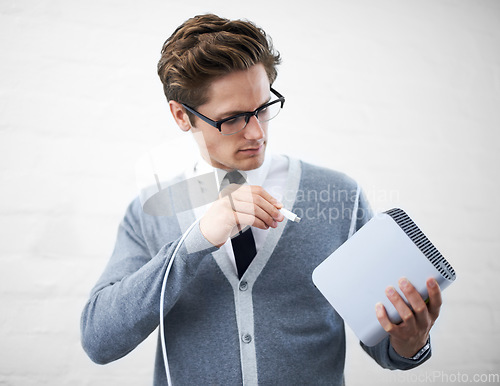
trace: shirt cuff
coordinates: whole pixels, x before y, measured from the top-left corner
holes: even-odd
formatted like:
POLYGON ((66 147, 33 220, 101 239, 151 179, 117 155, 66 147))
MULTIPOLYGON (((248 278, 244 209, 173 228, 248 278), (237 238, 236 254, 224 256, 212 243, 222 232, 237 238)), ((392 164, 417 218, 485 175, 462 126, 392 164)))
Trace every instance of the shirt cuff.
POLYGON ((413 356, 409 358, 399 355, 394 349, 389 342, 389 355, 391 359, 395 359, 409 363, 417 363, 425 361, 430 355, 431 351, 430 336, 425 345, 413 356))

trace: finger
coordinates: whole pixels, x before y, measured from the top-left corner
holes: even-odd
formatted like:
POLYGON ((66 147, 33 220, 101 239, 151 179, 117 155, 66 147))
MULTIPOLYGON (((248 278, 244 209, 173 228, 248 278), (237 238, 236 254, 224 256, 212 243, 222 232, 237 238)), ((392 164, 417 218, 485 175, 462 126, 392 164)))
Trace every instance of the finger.
POLYGON ((429 296, 428 309, 432 319, 434 322, 438 318, 440 310, 442 303, 441 291, 438 282, 433 278, 429 278, 426 283, 429 296))
POLYGON ((386 332, 391 333, 394 329, 396 326, 390 320, 383 304, 381 303, 377 303, 375 307, 377 319, 382 327, 386 332))
POLYGON ((403 322, 408 324, 415 323, 415 319, 414 315, 412 311, 405 302, 401 296, 394 287, 390 286, 386 288, 386 295, 390 301, 394 306, 401 318, 403 322))
MULTIPOLYGON (((257 207, 260 208, 268 214, 273 220, 280 221, 284 220, 283 213, 279 212, 278 207, 282 207, 282 204, 266 192, 262 187, 258 186, 243 186, 239 189, 235 190, 230 193, 232 197, 236 200, 244 201, 252 203, 257 207)), ((267 223, 267 218, 259 217, 267 223)), ((259 212, 255 211, 253 212, 257 214, 259 212)))
POLYGON ((258 195, 265 199, 266 201, 272 204, 275 208, 279 209, 283 207, 283 204, 280 202, 270 194, 263 188, 261 186, 251 185, 252 193, 253 193, 258 195))
POLYGON ((277 208, 276 206, 271 203, 261 196, 259 195, 254 195, 253 197, 253 201, 256 207, 257 207, 263 210, 269 216, 274 220, 279 221, 283 221, 285 217, 284 216, 277 208))
POLYGON ((259 220, 263 223, 267 225, 267 227, 271 227, 276 228, 278 225, 274 218, 270 215, 264 210, 260 207, 254 203, 250 202, 234 200, 229 196, 230 202, 231 200, 232 210, 236 213, 246 214, 253 216, 255 220, 259 220))
POLYGON ((252 226, 261 229, 268 229, 269 227, 268 225, 258 218, 252 215, 244 213, 238 212, 234 212, 235 220, 236 218, 236 223, 241 226, 242 230, 245 226, 252 226))
POLYGON ((420 294, 412 284, 405 278, 401 278, 399 281, 399 286, 409 303, 417 319, 423 321, 428 320, 428 311, 427 306, 420 294))
POLYGON ((265 189, 260 186, 254 186, 248 186, 252 194, 252 198, 253 202, 264 210, 277 221, 282 221, 284 218, 283 214, 278 210, 283 207, 283 204, 281 203, 275 198, 268 193, 265 189))

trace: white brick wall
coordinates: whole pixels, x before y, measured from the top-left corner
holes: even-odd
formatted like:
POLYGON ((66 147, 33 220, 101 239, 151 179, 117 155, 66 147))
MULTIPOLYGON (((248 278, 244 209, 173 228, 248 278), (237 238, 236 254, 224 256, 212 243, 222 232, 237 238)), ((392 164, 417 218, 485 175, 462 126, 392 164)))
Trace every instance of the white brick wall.
POLYGON ((348 385, 430 383, 445 384, 461 375, 500 373, 500 312, 496 279, 500 273, 497 193, 499 189, 500 107, 500 3, 496 1, 319 1, 304 3, 256 0, 245 5, 235 2, 197 0, 175 4, 165 1, 99 1, 1 0, 0 5, 0 249, 0 385, 150 385, 156 335, 124 359, 106 366, 93 365, 83 352, 79 342, 79 316, 86 298, 112 251, 117 226, 127 205, 137 192, 133 167, 140 154, 177 133, 166 107, 155 71, 162 43, 178 24, 194 14, 210 11, 232 18, 245 16, 261 25, 272 37, 284 60, 276 86, 287 98, 286 108, 274 124, 272 138, 275 149, 351 174, 364 185, 376 210, 398 205, 407 210, 459 273, 457 282, 444 293, 444 308, 433 333, 434 358, 424 366, 407 374, 383 371, 362 352, 350 331, 346 373, 348 385))

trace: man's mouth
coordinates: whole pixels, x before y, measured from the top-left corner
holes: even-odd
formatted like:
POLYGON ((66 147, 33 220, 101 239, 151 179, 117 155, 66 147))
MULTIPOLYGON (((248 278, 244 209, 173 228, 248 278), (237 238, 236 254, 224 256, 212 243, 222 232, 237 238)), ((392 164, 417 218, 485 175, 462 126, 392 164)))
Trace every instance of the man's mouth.
POLYGON ((264 147, 264 143, 261 143, 261 144, 245 148, 239 150, 239 152, 241 152, 247 154, 256 154, 260 152, 264 147))

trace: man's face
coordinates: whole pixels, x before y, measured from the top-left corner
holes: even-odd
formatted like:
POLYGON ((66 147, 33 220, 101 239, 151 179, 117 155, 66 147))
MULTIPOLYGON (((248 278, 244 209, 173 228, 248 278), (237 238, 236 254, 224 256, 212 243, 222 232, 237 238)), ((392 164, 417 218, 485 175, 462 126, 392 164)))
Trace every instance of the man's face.
MULTIPOLYGON (((251 170, 260 167, 264 160, 267 142, 268 122, 260 123, 254 115, 243 130, 232 135, 221 135, 217 129, 198 118, 194 118, 192 130, 201 152, 206 161, 214 167, 227 170, 235 169, 244 170, 251 170)), ((263 65, 258 64, 247 70, 234 72, 213 81, 208 90, 208 102, 198 107, 197 111, 215 121, 243 112, 253 111, 270 100, 270 83, 263 65)))

